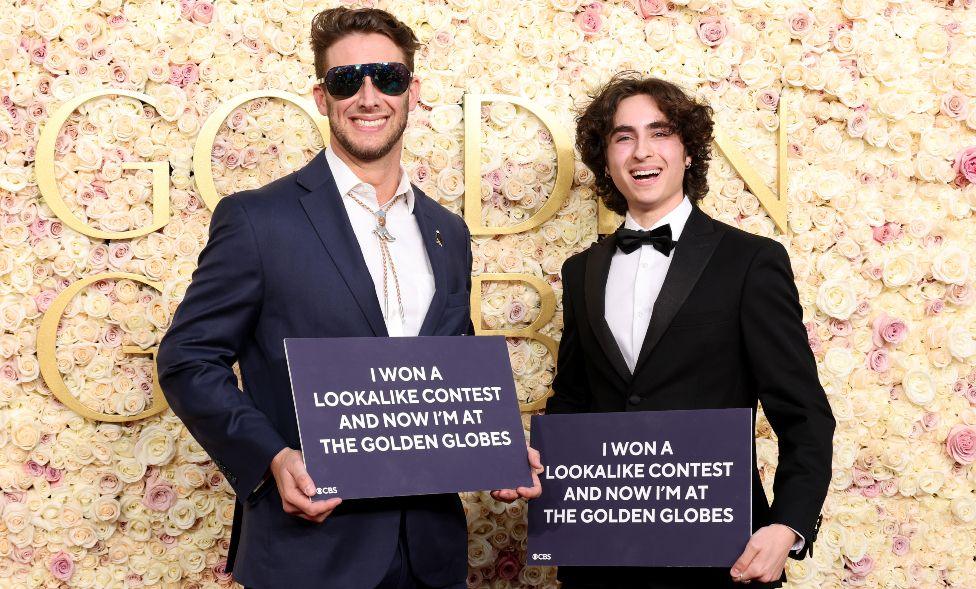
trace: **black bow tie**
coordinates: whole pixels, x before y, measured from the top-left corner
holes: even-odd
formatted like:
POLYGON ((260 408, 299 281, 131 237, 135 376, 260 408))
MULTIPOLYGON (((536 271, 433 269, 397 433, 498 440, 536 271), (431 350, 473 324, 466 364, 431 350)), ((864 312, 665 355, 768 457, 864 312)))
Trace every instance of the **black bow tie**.
POLYGON ((663 255, 668 256, 675 246, 677 242, 673 241, 671 237, 671 230, 670 225, 666 224, 650 231, 633 230, 622 227, 618 228, 615 233, 617 241, 617 247, 627 255, 637 250, 642 244, 650 244, 663 255))

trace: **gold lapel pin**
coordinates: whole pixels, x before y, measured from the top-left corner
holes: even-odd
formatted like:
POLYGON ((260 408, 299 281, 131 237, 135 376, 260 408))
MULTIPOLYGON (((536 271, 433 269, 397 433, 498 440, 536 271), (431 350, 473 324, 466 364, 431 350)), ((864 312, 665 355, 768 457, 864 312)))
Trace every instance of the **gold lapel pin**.
POLYGON ((444 243, 442 238, 441 233, 439 230, 435 230, 435 241, 439 246, 443 247, 444 243))

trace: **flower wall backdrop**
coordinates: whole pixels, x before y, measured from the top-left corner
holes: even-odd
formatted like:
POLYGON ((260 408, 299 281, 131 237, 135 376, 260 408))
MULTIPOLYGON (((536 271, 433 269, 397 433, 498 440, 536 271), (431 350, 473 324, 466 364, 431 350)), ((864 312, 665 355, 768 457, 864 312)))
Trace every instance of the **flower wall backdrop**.
MULTIPOLYGON (((574 109, 614 71, 632 69, 674 80, 713 105, 720 128, 736 142, 770 186, 774 186, 779 102, 787 103, 789 232, 781 234, 726 159, 715 157, 705 211, 726 222, 780 240, 791 254, 812 348, 837 420, 833 480, 814 557, 788 565, 793 587, 971 587, 976 575, 976 292, 973 267, 976 245, 976 14, 972 0, 705 0, 582 2, 578 0, 401 0, 378 3, 414 27, 424 45, 417 59, 423 98, 406 134, 405 162, 415 183, 459 214, 464 200, 462 96, 474 92, 524 96, 572 130, 574 109)), ((152 404, 152 359, 122 351, 127 345, 147 350, 156 345, 189 281, 211 217, 192 175, 193 148, 204 121, 221 104, 249 90, 272 89, 309 97, 314 75, 306 36, 311 16, 327 5, 293 0, 247 1, 0 0, 0 558, 0 587, 212 587, 232 584, 224 566, 234 500, 229 485, 171 412, 120 424, 85 419, 56 400, 40 375, 37 326, 59 292, 85 277, 123 270, 163 284, 162 291, 133 280, 101 280, 72 299, 61 319, 56 348, 57 369, 73 395, 97 412, 132 416, 152 404), (58 106, 87 91, 109 88, 145 92, 155 104, 109 96, 81 105, 61 129, 55 147, 57 184, 70 212, 92 228, 116 232, 146 227, 153 218, 150 171, 128 171, 127 162, 168 162, 170 219, 162 229, 133 239, 98 240, 70 229, 40 194, 34 165, 41 131, 58 106)), ((487 225, 511 225, 527 218, 546 201, 554 183, 556 157, 548 130, 527 110, 499 101, 482 108, 482 214, 487 225)), ((262 184, 302 166, 323 144, 315 126, 299 107, 263 97, 245 104, 229 115, 210 152, 219 195, 262 184)), ((588 170, 577 163, 571 193, 555 215, 530 232, 474 238, 474 273, 516 272, 537 276, 561 294, 560 263, 597 239, 597 207, 588 170)), ((524 567, 525 505, 500 505, 481 493, 466 495, 471 587, 555 587, 553 569, 524 567)), ((526 327, 539 314, 540 294, 524 283, 489 282, 483 291, 483 328, 526 327)), ((539 340, 512 338, 509 347, 522 401, 540 399, 552 381, 553 360, 539 340)), ((776 469, 775 436, 761 419, 757 452, 767 488, 776 469)), ((561 312, 541 332, 559 338, 561 312)))

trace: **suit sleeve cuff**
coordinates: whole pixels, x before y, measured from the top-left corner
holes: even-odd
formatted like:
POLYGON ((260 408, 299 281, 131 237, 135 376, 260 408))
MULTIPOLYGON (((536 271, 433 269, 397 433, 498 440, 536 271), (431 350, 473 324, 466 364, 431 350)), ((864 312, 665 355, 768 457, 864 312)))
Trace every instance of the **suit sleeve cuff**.
POLYGON ((805 544, 805 539, 802 534, 801 534, 790 526, 785 526, 793 531, 796 535, 798 539, 791 547, 790 552, 797 553, 802 550, 805 544))

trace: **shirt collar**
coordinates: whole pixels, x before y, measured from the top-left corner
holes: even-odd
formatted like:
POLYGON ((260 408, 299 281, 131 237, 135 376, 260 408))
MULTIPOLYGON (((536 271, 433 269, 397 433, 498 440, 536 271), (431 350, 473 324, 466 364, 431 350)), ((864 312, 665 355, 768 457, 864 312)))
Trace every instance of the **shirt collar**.
POLYGON ((625 215, 624 227, 628 229, 637 230, 652 230, 668 223, 671 228, 672 239, 676 241, 678 240, 688 219, 693 211, 693 206, 686 195, 679 204, 651 227, 646 229, 638 224, 631 215, 629 211, 625 215))
MULTIPOLYGON (((371 196, 371 206, 377 206, 375 191, 372 186, 368 185, 358 178, 348 165, 337 155, 329 145, 325 150, 325 156, 341 196, 345 198, 354 189, 361 186, 369 188, 368 192, 371 196)), ((403 194, 408 211, 412 213, 415 201, 415 195, 409 180, 409 176, 401 163, 399 183, 396 190, 395 195, 403 194)), ((358 192, 356 196, 362 196, 358 192)))

